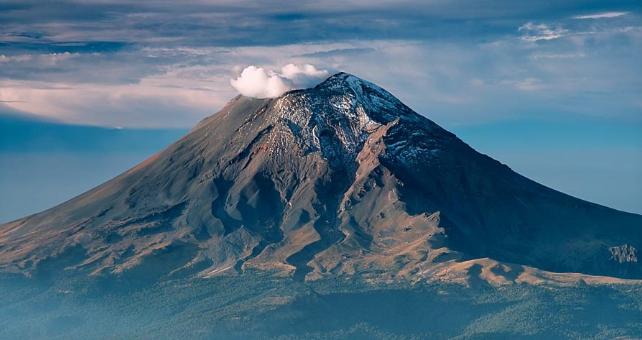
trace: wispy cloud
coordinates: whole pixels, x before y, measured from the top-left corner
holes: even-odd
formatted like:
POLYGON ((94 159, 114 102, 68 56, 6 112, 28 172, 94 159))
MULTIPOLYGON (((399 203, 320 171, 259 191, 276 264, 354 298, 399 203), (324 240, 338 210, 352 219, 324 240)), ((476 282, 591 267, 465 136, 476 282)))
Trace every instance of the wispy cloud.
POLYGON ((609 12, 604 12, 585 15, 581 15, 573 16, 573 19, 585 20, 588 19, 597 19, 614 18, 623 16, 628 14, 630 12, 622 12, 613 11, 609 12))
POLYGON ((538 53, 532 55, 531 58, 536 59, 574 59, 587 57, 585 53, 538 53))
POLYGON ((532 22, 528 22, 518 28, 518 31, 523 33, 521 39, 528 41, 534 42, 542 40, 552 40, 557 39, 565 35, 569 31, 559 26, 552 26, 545 24, 536 24, 532 22))
POLYGON ((505 81, 501 83, 503 83, 512 86, 517 89, 521 91, 536 91, 541 90, 545 88, 545 86, 542 81, 536 78, 527 78, 522 80, 512 81, 505 81))
MULTIPOLYGON (((142 82, 138 84, 68 84, 58 83, 55 87, 50 84, 37 81, 0 81, 0 97, 5 105, 14 110, 71 123, 107 126, 148 127, 187 127, 225 103, 226 99, 209 91, 174 87, 164 87, 142 82)), ((231 90, 227 97, 232 95, 231 90)))

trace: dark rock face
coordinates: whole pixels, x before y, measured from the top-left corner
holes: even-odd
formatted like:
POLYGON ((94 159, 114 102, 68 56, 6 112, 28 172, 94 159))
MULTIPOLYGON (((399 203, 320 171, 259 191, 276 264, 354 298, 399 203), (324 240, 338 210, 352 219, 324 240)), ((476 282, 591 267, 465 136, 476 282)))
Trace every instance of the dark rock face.
POLYGON ((0 226, 0 271, 34 274, 73 248, 75 257, 64 262, 65 271, 82 275, 151 275, 157 279, 177 275, 210 276, 249 269, 268 270, 308 280, 329 276, 362 274, 383 279, 407 278, 413 280, 427 278, 432 269, 455 265, 469 259, 484 258, 559 272, 570 272, 642 279, 642 270, 635 253, 642 244, 642 216, 621 212, 570 197, 529 180, 504 165, 477 152, 449 132, 415 112, 380 87, 341 72, 314 88, 292 91, 273 99, 235 98, 218 113, 202 121, 190 133, 169 148, 103 185, 49 210, 0 226))

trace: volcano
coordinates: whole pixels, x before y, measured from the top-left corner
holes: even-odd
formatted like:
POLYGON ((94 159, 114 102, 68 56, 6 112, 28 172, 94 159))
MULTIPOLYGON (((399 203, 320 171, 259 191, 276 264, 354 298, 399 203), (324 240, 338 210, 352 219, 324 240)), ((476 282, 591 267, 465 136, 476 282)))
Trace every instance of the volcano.
POLYGON ((174 144, 121 175, 59 206, 0 226, 0 338, 280 338, 489 338, 638 338, 642 329, 642 272, 637 251, 642 245, 642 216, 622 212, 577 199, 531 181, 471 147, 374 84, 345 73, 337 73, 313 88, 287 92, 278 98, 260 99, 238 96, 174 144))
POLYGON ((384 89, 350 74, 338 73, 313 88, 287 92, 278 98, 260 99, 236 96, 218 113, 205 119, 179 141, 125 173, 57 207, 0 226, 0 271, 33 276, 45 271, 92 277, 135 277, 156 281, 178 276, 203 278, 261 270, 305 282, 322 278, 359 275, 374 280, 457 280, 475 274, 494 282, 544 280, 570 273, 629 279, 642 279, 637 251, 642 245, 642 216, 622 212, 577 199, 534 182, 512 171, 508 166, 479 153, 451 133, 409 108, 384 89))

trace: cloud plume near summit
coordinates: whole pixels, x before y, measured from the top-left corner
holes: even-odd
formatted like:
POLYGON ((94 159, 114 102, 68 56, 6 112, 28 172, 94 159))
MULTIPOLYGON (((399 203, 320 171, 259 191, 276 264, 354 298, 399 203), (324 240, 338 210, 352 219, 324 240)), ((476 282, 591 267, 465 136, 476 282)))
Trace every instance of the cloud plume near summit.
POLYGON ((287 64, 281 68, 280 72, 275 71, 252 65, 245 68, 236 79, 231 79, 230 84, 244 96, 259 98, 272 98, 277 97, 290 90, 311 87, 326 79, 329 75, 328 70, 321 70, 310 64, 299 65, 291 64, 287 64))

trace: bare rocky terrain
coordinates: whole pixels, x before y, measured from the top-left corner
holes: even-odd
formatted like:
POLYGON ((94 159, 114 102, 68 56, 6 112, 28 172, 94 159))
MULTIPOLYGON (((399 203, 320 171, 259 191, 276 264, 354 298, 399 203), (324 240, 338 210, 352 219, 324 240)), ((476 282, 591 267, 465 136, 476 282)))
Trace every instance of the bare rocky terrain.
MULTIPOLYGON (((43 322, 67 313, 65 296, 96 313, 97 296, 113 294, 112 304, 132 311, 131 298, 167 301, 167 316, 177 327, 164 328, 168 336, 181 329, 202 329, 201 337, 235 337, 234 319, 254 323, 245 336, 300 336, 337 337, 452 336, 479 335, 582 337, 602 331, 604 336, 641 336, 642 319, 639 290, 642 271, 637 252, 642 246, 642 216, 618 211, 571 197, 527 179, 489 157, 479 153, 451 133, 418 114, 380 87, 346 73, 339 73, 313 88, 292 91, 273 99, 234 98, 224 109, 199 123, 188 135, 129 171, 59 206, 0 226, 0 269, 4 286, 26 298, 0 300, 0 314, 21 311, 43 322), (555 323, 533 323, 524 329, 502 329, 521 316, 546 315, 556 309, 568 313, 555 323), (341 316, 346 308, 365 317, 342 317, 326 329, 304 325, 328 312, 341 316), (575 306, 586 311, 612 309, 622 317, 588 318, 573 312, 575 306), (422 301, 444 311, 444 318, 422 305, 399 305, 399 301, 422 301), (51 314, 30 311, 37 304, 56 304, 51 314), (193 328, 199 321, 229 329, 193 328), (387 305, 399 312, 385 319, 387 305), (373 311, 363 311, 371 293, 373 311), (266 312, 281 311, 264 324, 266 312), (453 325, 439 330, 439 320, 453 325), (577 306, 568 301, 581 295, 577 306), (243 285, 253 286, 249 295, 243 285), (394 320, 402 315, 410 320, 394 320)), ((62 328, 60 335, 85 336, 110 334, 91 332, 91 321, 83 317, 78 328, 62 328)), ((0 334, 29 335, 14 323, 0 325, 0 334)), ((144 337, 142 327, 128 326, 123 334, 144 337)), ((31 336, 51 336, 51 329, 44 326, 31 336)), ((156 325, 162 318, 132 324, 156 325)), ((135 319, 149 314, 135 309, 135 319)))

